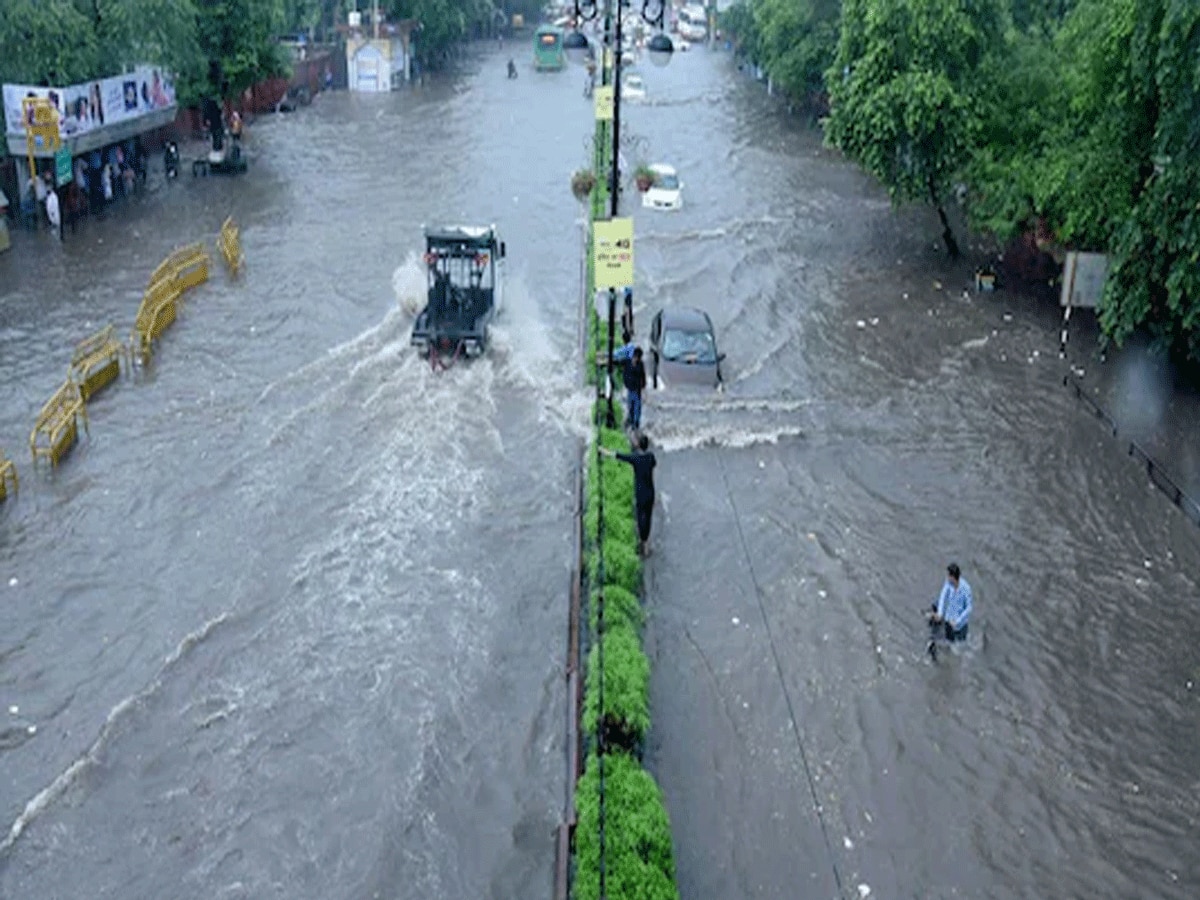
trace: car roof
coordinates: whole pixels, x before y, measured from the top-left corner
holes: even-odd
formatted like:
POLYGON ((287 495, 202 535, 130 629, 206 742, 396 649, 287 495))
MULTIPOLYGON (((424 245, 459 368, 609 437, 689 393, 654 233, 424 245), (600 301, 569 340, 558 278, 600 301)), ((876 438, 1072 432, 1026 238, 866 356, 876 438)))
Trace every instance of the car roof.
POLYGON ((649 166, 650 170, 660 174, 669 175, 676 175, 677 173, 675 169, 672 166, 665 164, 656 163, 649 166))
POLYGON ((711 325, 708 315, 701 310, 691 307, 669 307, 663 309, 661 314, 663 327, 691 331, 711 331, 711 325))

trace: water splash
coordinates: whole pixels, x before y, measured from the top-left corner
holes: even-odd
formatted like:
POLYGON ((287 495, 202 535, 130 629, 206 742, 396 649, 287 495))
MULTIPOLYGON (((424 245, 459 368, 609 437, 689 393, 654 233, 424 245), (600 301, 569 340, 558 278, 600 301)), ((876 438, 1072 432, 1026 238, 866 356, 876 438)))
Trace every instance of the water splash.
POLYGON ((399 307, 407 316, 415 317, 426 304, 428 287, 425 267, 420 255, 413 251, 403 263, 394 270, 392 277, 392 288, 399 307))

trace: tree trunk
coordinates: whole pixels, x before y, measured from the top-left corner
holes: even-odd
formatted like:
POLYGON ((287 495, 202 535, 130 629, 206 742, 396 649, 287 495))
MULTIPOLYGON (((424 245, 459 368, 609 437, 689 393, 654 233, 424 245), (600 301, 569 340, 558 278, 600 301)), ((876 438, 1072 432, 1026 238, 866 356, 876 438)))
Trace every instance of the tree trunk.
POLYGON ((934 180, 931 176, 927 181, 930 194, 931 202, 937 212, 943 227, 942 237, 949 255, 953 259, 958 259, 960 251, 951 228, 943 205, 940 200, 934 180))

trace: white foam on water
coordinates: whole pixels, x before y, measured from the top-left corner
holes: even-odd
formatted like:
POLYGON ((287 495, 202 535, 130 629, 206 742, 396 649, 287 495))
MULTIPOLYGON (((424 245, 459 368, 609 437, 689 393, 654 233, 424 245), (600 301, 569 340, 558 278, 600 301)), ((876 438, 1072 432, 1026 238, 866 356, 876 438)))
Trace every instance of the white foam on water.
POLYGON ((162 688, 165 678, 187 653, 208 638, 216 628, 229 619, 228 613, 222 613, 185 636, 168 656, 150 683, 139 692, 123 699, 111 709, 95 739, 77 759, 28 802, 9 828, 8 834, 0 843, 0 854, 7 852, 16 842, 31 823, 65 793, 91 765, 97 762, 100 754, 115 733, 118 726, 126 715, 152 697, 162 688))
POLYGON ((394 271, 392 277, 392 288, 398 306, 408 316, 415 317, 423 307, 426 301, 428 288, 426 268, 420 255, 414 252, 399 266, 394 271))
POLYGON ((763 428, 735 427, 725 426, 719 423, 704 423, 694 427, 669 424, 661 428, 656 425, 651 432, 654 447, 667 452, 716 447, 734 449, 741 449, 764 444, 776 444, 788 438, 803 438, 805 433, 801 426, 789 425, 763 428))

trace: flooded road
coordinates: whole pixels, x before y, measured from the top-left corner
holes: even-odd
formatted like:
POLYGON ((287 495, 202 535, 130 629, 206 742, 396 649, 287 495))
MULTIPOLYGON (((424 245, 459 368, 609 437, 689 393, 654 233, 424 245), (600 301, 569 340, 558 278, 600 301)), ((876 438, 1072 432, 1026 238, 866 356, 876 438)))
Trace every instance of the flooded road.
MULTIPOLYGON (((660 447, 655 552, 648 568, 653 718, 650 759, 672 814, 682 897, 864 897, 1195 896, 1200 889, 1195 843, 1200 812, 1197 741, 1200 534, 1125 455, 1123 447, 1063 388, 1056 327, 1059 313, 1010 296, 965 294, 972 266, 942 260, 932 213, 890 211, 884 195, 723 63, 650 73, 646 83, 663 118, 643 120, 650 145, 669 147, 687 185, 687 207, 678 217, 645 216, 639 228, 646 305, 687 301, 711 313, 726 360, 724 395, 667 388, 649 396, 642 419, 660 447), (969 645, 932 663, 925 655, 924 607, 937 595, 949 561, 960 562, 978 602, 969 645), (680 142, 678 132, 724 137, 680 142)), ((1105 400, 1130 392, 1118 370, 1098 382, 1105 400)))
POLYGON ((562 804, 565 630, 575 463, 588 418, 576 361, 579 211, 566 186, 590 117, 573 81, 562 78, 503 80, 503 58, 486 57, 480 70, 386 98, 330 94, 293 116, 264 119, 249 128, 250 174, 237 180, 183 178, 84 226, 62 246, 28 235, 0 263, 0 357, 5 361, 0 440, 21 471, 20 497, 0 512, 0 692, 4 704, 0 755, 0 897, 500 897, 548 895, 562 804), (193 292, 146 374, 126 378, 88 406, 92 432, 54 475, 33 472, 24 446, 38 408, 61 382, 74 342, 111 320, 127 336, 149 273, 176 244, 212 239, 227 214, 241 223, 248 269, 237 283, 215 264, 211 281, 193 292), (413 301, 423 290, 421 223, 497 223, 509 249, 508 291, 490 359, 436 374, 407 347, 413 301))
MULTIPOLYGON (((572 470, 588 404, 577 386, 578 226, 568 175, 584 162, 591 117, 579 72, 503 79, 504 50, 463 75, 385 98, 323 96, 309 109, 251 127, 251 174, 238 182, 185 179, 86 227, 63 247, 25 238, 0 264, 1 442, 23 469, 20 499, 0 511, 0 689, 4 706, 0 897, 501 897, 549 895, 563 774, 564 658, 572 470), (128 379, 90 405, 91 435, 52 477, 21 464, 31 420, 61 379, 73 342, 109 320, 127 331, 149 272, 175 244, 213 235, 226 214, 242 223, 249 270, 238 284, 219 272, 193 295, 147 375, 128 379), (509 247, 510 291, 491 358, 436 375, 406 347, 421 222, 496 221, 509 247)), ((727 391, 719 395, 668 388, 649 396, 643 422, 661 450, 653 557, 647 570, 654 722, 648 761, 667 794, 684 900, 756 897, 1196 896, 1196 796, 1200 533, 1181 518, 1061 385, 1056 314, 1003 295, 963 297, 968 265, 947 276, 931 215, 892 212, 884 195, 732 70, 727 57, 697 48, 645 73, 648 101, 621 109, 631 155, 676 165, 686 186, 678 215, 636 210, 639 328, 662 303, 699 305, 711 313, 726 360, 727 391), (929 664, 921 615, 953 557, 976 590, 971 646, 929 664)))

